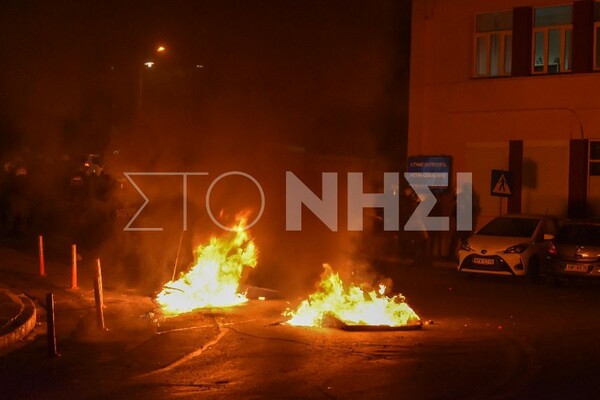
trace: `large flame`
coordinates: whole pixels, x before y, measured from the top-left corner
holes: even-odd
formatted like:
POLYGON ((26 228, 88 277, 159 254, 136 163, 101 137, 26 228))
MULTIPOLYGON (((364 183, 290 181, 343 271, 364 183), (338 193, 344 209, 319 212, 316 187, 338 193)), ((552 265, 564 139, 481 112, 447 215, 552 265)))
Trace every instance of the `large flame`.
POLYGON ((363 291, 360 287, 353 285, 345 287, 338 274, 333 272, 329 264, 323 264, 325 269, 317 290, 301 303, 296 311, 286 310, 283 315, 290 317, 286 324, 301 326, 313 326, 317 327, 326 326, 328 318, 333 317, 348 325, 370 325, 389 326, 393 327, 420 324, 420 318, 405 301, 404 297, 399 294, 392 297, 385 296, 385 286, 380 284, 379 291, 363 291))
POLYGON ((236 226, 235 231, 219 237, 211 237, 208 244, 198 246, 195 251, 195 264, 189 272, 181 274, 178 280, 168 282, 157 296, 156 300, 165 314, 179 314, 206 307, 224 307, 237 305, 248 301, 244 293, 237 293, 244 266, 255 267, 257 262, 257 250, 242 221, 236 226))

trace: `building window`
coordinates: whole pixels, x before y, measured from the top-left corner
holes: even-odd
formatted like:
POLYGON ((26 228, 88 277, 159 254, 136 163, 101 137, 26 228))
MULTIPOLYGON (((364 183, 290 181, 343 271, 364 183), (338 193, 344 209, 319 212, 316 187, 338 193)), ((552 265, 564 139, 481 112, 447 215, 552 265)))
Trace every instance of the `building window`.
POLYGON ((594 32, 594 69, 600 70, 600 3, 596 1, 595 5, 594 32))
POLYGON ((477 14, 475 20, 474 53, 474 77, 484 77, 505 76, 511 74, 512 54, 512 11, 491 13, 477 14))
POLYGON ((537 8, 534 11, 533 48, 533 68, 532 72, 535 74, 546 73, 555 73, 568 72, 571 70, 572 36, 572 6, 561 6, 537 8))
POLYGON ((600 141, 594 140, 590 140, 589 145, 589 176, 600 176, 600 141))

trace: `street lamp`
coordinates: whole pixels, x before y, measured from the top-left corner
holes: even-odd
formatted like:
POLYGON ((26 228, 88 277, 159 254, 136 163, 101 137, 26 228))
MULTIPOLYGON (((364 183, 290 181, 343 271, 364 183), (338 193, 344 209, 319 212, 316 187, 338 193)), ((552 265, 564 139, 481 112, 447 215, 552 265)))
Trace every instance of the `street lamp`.
MULTIPOLYGON (((138 113, 141 112, 143 100, 143 86, 144 66, 148 69, 152 68, 155 64, 155 61, 149 60, 142 63, 139 68, 138 74, 139 78, 138 87, 138 96, 137 103, 138 113)), ((155 49, 155 53, 160 54, 166 53, 167 48, 163 45, 158 45, 155 49)))

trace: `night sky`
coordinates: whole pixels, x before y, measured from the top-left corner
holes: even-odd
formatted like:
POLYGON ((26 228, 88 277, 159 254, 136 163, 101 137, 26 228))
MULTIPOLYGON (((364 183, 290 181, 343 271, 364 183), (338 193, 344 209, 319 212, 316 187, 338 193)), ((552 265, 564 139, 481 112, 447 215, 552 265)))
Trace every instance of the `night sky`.
POLYGON ((406 128, 410 31, 410 1, 379 0, 371 1, 55 1, 7 0, 0 4, 0 105, 1 155, 8 158, 23 149, 49 157, 90 152, 109 153, 118 148, 146 146, 148 152, 183 154, 191 148, 241 148, 266 144, 324 154, 403 157, 406 128), (157 63, 150 71, 141 65, 150 58, 157 63), (158 56, 153 49, 162 43, 168 50, 158 56))

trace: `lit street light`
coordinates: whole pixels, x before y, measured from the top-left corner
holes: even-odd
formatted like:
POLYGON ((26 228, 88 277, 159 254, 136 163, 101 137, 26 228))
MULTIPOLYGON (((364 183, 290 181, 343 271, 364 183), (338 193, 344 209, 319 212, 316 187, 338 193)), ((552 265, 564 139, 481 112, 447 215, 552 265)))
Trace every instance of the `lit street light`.
MULTIPOLYGON (((144 70, 143 65, 149 69, 155 65, 154 61, 148 60, 150 61, 143 62, 142 66, 140 66, 138 74, 139 75, 138 90, 138 96, 137 103, 138 107, 138 112, 140 112, 142 108, 143 98, 143 82, 144 70)), ((166 53, 166 47, 162 45, 158 45, 155 50, 156 53, 166 53)))

